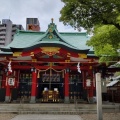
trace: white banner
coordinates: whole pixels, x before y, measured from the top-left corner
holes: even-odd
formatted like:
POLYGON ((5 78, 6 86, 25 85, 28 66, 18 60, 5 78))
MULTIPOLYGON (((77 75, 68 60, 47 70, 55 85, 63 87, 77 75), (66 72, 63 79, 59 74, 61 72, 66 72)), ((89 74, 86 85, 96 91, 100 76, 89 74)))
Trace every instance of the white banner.
POLYGON ((77 67, 78 72, 81 73, 80 66, 80 62, 78 62, 77 67))

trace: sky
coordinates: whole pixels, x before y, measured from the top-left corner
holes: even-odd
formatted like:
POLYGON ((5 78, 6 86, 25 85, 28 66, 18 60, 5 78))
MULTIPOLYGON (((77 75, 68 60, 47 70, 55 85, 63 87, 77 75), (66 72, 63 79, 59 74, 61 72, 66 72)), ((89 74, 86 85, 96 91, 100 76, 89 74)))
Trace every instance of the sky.
POLYGON ((64 3, 59 0, 0 0, 0 21, 2 21, 2 19, 10 19, 13 23, 14 24, 21 24, 26 30, 26 18, 38 18, 40 23, 41 31, 46 31, 48 27, 48 25, 51 21, 51 18, 54 18, 54 22, 57 26, 58 31, 61 32, 76 32, 76 30, 70 26, 63 26, 65 25, 61 22, 59 22, 60 15, 60 11, 64 5, 64 3))

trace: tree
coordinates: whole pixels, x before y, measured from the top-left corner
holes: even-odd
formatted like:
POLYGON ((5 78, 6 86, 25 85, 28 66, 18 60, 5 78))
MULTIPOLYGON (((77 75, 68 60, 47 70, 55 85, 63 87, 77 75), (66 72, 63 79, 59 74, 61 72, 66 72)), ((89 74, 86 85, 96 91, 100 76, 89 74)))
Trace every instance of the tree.
POLYGON ((60 21, 64 21, 62 22, 66 25, 70 25, 74 27, 80 29, 78 28, 82 27, 86 29, 92 28, 96 25, 100 24, 113 25, 120 30, 120 0, 61 0, 65 5, 60 12, 61 14, 60 21))
POLYGON ((100 61, 102 62, 111 61, 115 61, 119 59, 120 54, 118 54, 117 50, 120 49, 120 6, 120 0, 62 0, 65 4, 65 5, 60 12, 61 14, 60 21, 64 21, 62 22, 66 25, 70 25, 75 28, 80 29, 78 28, 82 27, 88 30, 92 30, 93 34, 93 35, 89 41, 88 40, 87 45, 92 46, 94 50, 96 55, 100 57, 100 61))
POLYGON ((115 72, 114 75, 115 77, 120 76, 120 72, 115 72))
POLYGON ((120 30, 119 30, 113 25, 103 25, 101 26, 96 26, 94 29, 93 35, 90 40, 87 41, 87 45, 90 46, 92 46, 94 49, 96 55, 99 56, 100 60, 99 58, 100 62, 107 62, 112 61, 113 63, 119 60, 119 54, 117 50, 120 49, 120 30))

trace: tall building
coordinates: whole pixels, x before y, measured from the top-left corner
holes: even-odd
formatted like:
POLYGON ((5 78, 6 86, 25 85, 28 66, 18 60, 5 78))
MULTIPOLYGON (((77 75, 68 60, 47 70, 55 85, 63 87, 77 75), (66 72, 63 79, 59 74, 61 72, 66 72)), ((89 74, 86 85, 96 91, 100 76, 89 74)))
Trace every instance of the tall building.
POLYGON ((15 34, 17 29, 21 30, 25 30, 24 29, 22 26, 23 25, 19 25, 13 24, 11 20, 9 19, 3 19, 1 24, 0 22, 0 48, 9 44, 13 39, 14 34, 15 34))
POLYGON ((39 31, 40 31, 40 24, 38 18, 27 18, 26 21, 26 30, 39 31))

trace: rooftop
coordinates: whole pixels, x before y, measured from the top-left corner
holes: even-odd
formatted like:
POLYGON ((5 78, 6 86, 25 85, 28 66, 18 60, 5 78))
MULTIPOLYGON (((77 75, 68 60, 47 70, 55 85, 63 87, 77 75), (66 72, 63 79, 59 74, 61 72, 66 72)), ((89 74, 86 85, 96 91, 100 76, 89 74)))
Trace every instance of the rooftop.
POLYGON ((53 47, 58 46, 70 49, 74 51, 80 52, 81 51, 85 51, 83 52, 90 54, 92 53, 93 55, 93 51, 92 47, 90 47, 86 45, 86 41, 90 39, 86 32, 58 32, 57 27, 53 22, 48 25, 48 30, 47 28, 46 32, 42 32, 26 31, 22 31, 18 30, 14 37, 13 41, 8 45, 0 49, 4 52, 12 52, 14 48, 14 50, 19 50, 17 49, 24 51, 33 49, 37 47, 51 46, 53 47), (89 53, 88 52, 89 50, 89 53))

